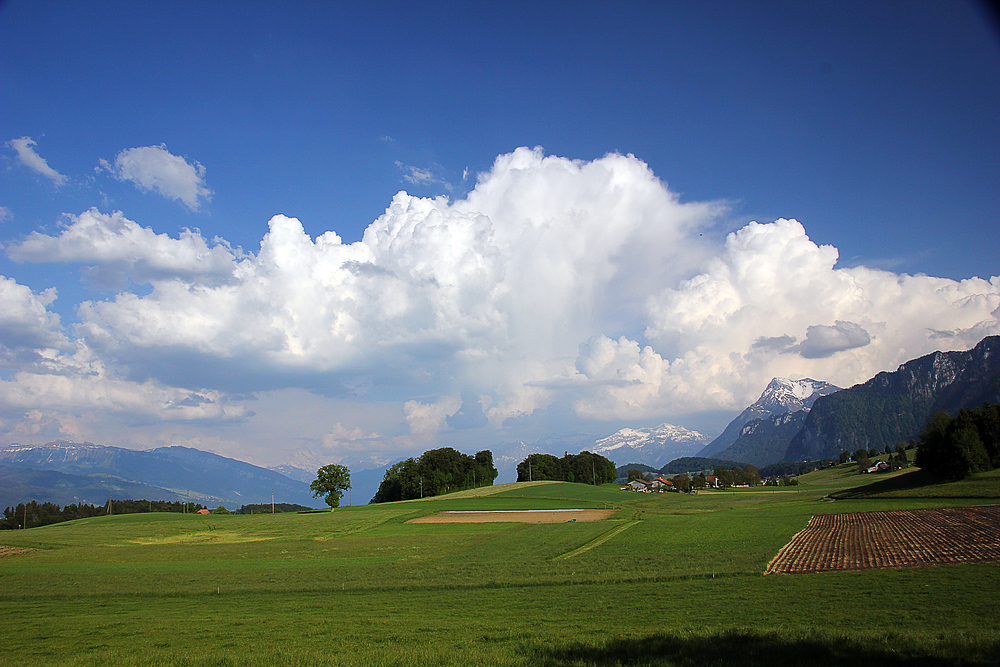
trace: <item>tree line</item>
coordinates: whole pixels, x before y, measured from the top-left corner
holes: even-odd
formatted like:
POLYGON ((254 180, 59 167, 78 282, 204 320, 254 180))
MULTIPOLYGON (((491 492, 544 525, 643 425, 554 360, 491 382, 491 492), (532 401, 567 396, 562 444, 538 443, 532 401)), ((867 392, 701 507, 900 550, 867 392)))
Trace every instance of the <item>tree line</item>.
POLYGON ((961 479, 975 473, 988 471, 1000 467, 1000 404, 985 403, 981 408, 962 409, 955 418, 942 411, 935 413, 922 433, 917 444, 916 465, 943 479, 961 479))
POLYGON ((618 477, 614 463, 603 456, 586 451, 573 455, 567 454, 560 459, 550 454, 531 454, 517 466, 517 482, 544 480, 575 482, 597 485, 612 482, 618 477))
POLYGON ((409 458, 393 465, 385 473, 379 488, 369 503, 378 503, 429 497, 451 492, 492 485, 498 474, 494 465, 492 452, 488 450, 479 451, 473 456, 463 454, 452 448, 447 447, 427 451, 417 458, 409 458))
POLYGON ((97 506, 84 503, 67 505, 63 507, 51 502, 39 503, 35 501, 5 508, 0 524, 0 530, 6 529, 31 528, 77 519, 118 514, 127 514, 157 512, 184 512, 193 513, 207 508, 201 504, 190 502, 150 500, 111 500, 110 505, 106 504, 97 506))

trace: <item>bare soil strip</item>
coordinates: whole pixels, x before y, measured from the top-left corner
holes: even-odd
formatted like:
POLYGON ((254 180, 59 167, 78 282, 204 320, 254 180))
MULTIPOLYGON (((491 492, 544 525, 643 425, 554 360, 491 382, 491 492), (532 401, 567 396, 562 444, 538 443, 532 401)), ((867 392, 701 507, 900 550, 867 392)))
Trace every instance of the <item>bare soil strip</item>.
POLYGON ((9 547, 0 545, 0 558, 14 556, 39 551, 38 549, 9 547))
POLYGON ((792 538, 769 564, 765 573, 806 573, 912 567, 966 563, 1000 562, 1000 505, 816 515, 811 518, 807 527, 792 538))
POLYGON ((581 522, 602 520, 611 516, 617 510, 575 509, 573 510, 541 510, 519 511, 482 511, 442 512, 432 515, 409 520, 405 523, 482 523, 505 522, 536 523, 555 523, 575 521, 581 522))

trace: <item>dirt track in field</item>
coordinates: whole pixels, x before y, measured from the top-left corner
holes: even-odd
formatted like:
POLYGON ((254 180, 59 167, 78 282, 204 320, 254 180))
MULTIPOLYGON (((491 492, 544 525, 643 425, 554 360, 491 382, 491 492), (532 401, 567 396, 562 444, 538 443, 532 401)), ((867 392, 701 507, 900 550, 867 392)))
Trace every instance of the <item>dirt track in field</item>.
POLYGON ((557 523, 575 521, 579 522, 603 520, 611 516, 617 510, 578 509, 580 510, 531 511, 440 512, 436 514, 409 520, 407 523, 481 523, 504 522, 537 523, 557 523))
POLYGON ((806 573, 912 567, 983 562, 1000 562, 1000 505, 818 515, 810 519, 808 526, 783 547, 769 565, 765 573, 806 573))

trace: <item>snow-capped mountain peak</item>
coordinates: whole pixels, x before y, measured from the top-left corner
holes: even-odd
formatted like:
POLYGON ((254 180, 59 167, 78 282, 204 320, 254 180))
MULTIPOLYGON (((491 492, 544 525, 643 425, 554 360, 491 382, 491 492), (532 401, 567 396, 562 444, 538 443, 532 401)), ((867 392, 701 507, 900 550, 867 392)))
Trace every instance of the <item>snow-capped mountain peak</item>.
POLYGON ((787 413, 793 413, 810 409, 817 398, 840 390, 840 388, 826 382, 808 378, 793 380, 787 378, 775 377, 770 382, 759 398, 732 421, 726 428, 724 432, 698 453, 699 456, 713 456, 723 451, 735 442, 745 424, 753 421, 787 413))
POLYGON ((777 414, 785 412, 793 412, 811 407, 816 398, 839 390, 839 388, 826 382, 806 378, 798 380, 793 380, 786 378, 774 377, 757 401, 748 408, 750 411, 777 414))
POLYGON ((678 457, 692 455, 704 446, 708 439, 700 433, 680 426, 665 423, 653 428, 624 428, 609 436, 595 442, 590 451, 614 460, 616 464, 641 463, 659 467, 678 457))

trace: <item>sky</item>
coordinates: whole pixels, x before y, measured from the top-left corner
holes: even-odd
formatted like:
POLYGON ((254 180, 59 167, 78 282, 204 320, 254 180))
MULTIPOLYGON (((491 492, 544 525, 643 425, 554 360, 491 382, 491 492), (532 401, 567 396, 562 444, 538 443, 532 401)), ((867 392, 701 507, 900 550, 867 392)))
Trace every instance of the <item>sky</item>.
POLYGON ((715 436, 777 376, 824 380, 846 388, 931 351, 965 349, 1000 331, 1000 34, 994 13, 974 2, 377 2, 5 2, 0 12, 0 443, 40 444, 59 439, 135 448, 183 445, 263 465, 379 467, 442 445, 500 456, 517 442, 549 444, 671 422, 715 436))

